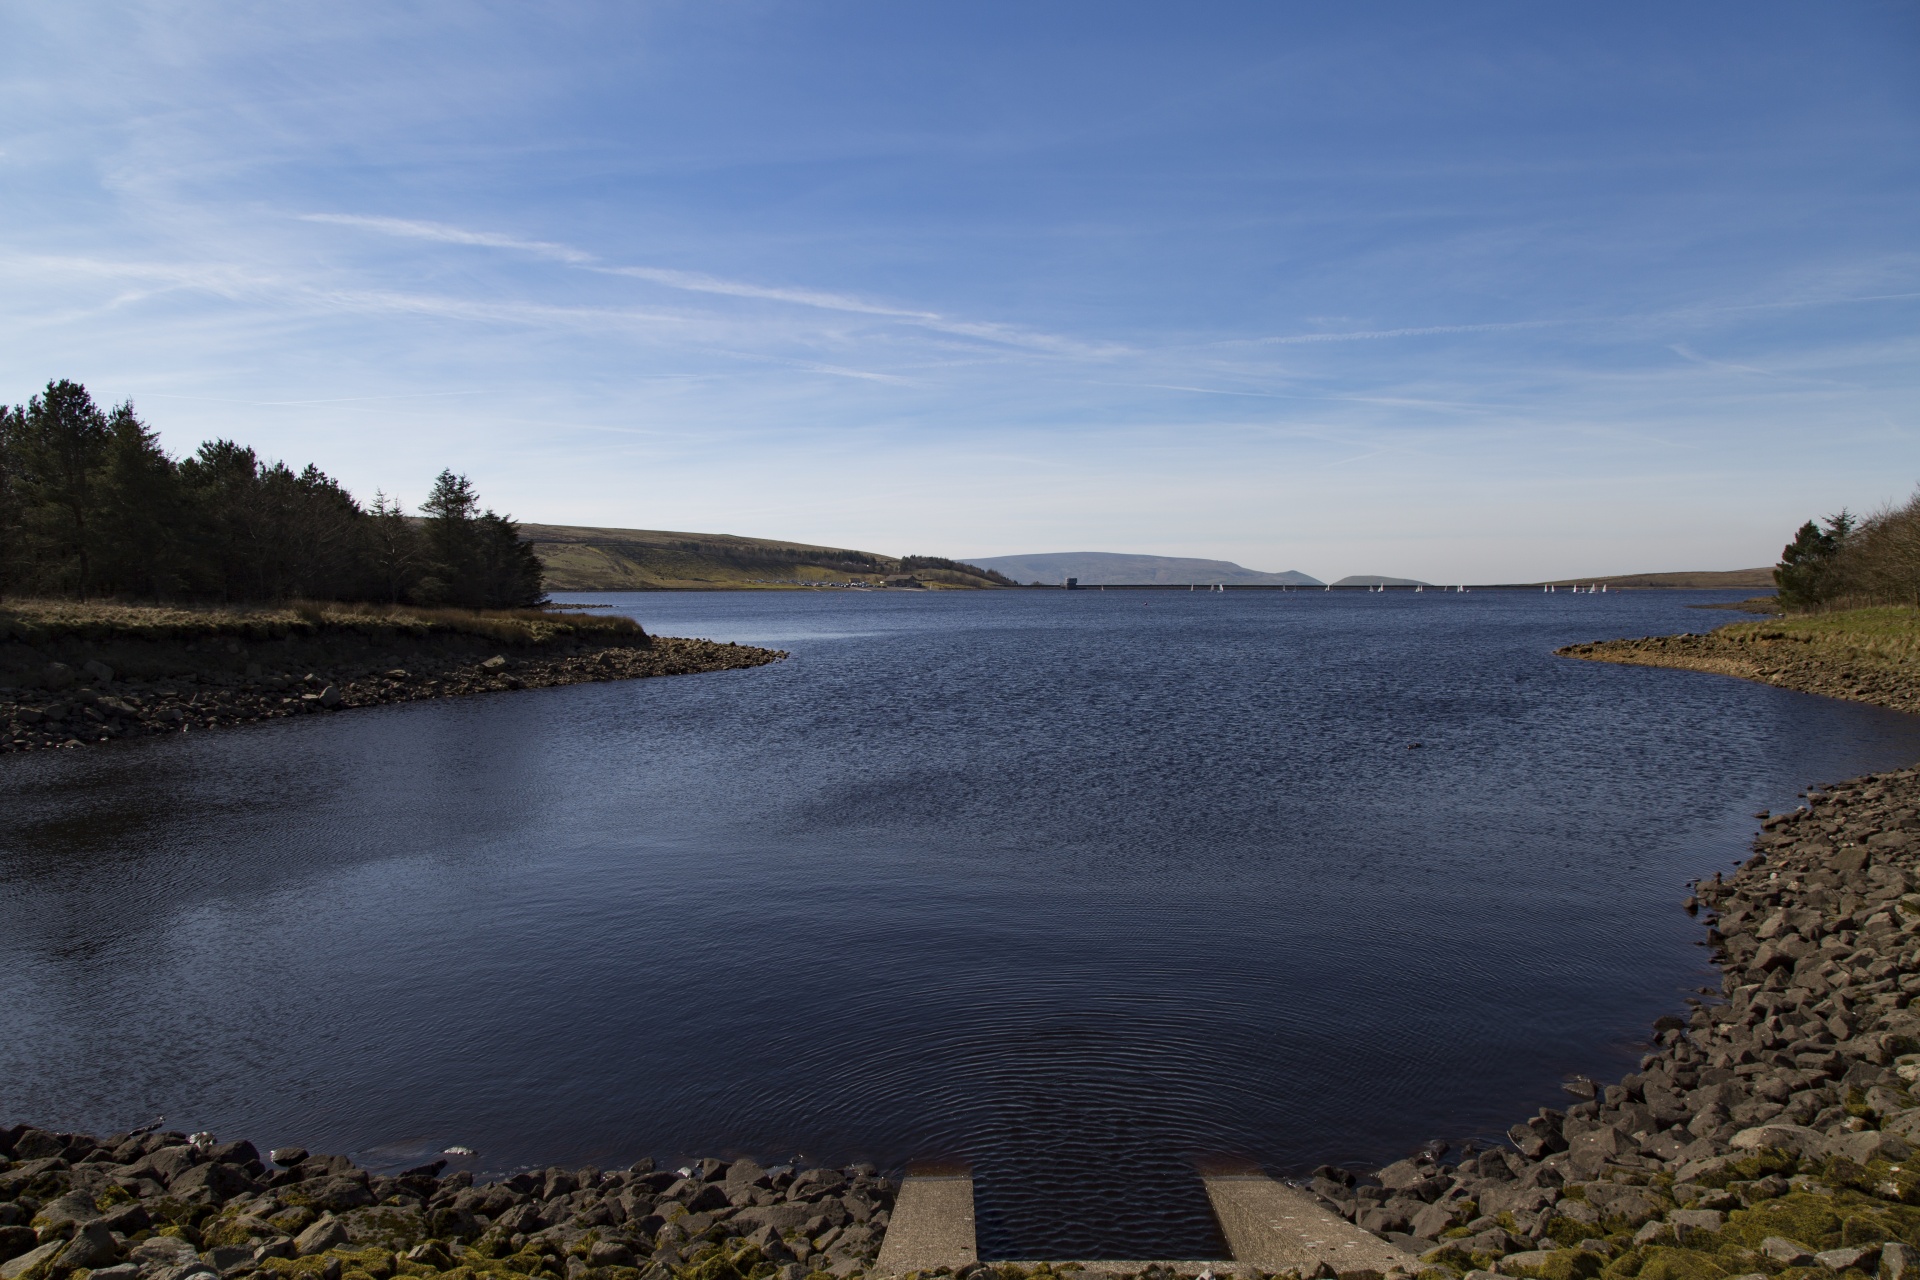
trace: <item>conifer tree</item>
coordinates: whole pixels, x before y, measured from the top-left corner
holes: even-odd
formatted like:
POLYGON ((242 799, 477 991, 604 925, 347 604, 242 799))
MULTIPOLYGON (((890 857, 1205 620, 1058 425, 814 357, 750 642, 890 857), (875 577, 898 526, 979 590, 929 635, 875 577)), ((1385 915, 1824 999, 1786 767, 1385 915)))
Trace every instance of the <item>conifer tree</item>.
POLYGON ((178 596, 185 588, 190 550, 178 467, 159 445, 157 435, 138 418, 130 401, 114 408, 107 421, 109 437, 102 466, 97 523, 100 543, 99 585, 104 590, 163 600, 178 596))
POLYGON ((297 471, 230 440, 211 440, 177 463, 128 402, 102 413, 81 384, 56 380, 24 407, 0 405, 0 593, 25 591, 238 602, 304 598, 457 604, 474 608, 526 607, 543 601, 541 565, 511 519, 483 509, 470 481, 448 470, 440 474, 417 522, 382 492, 366 510, 336 481, 313 464, 297 471))
POLYGON ((92 590, 97 537, 94 527, 98 483, 110 436, 106 418, 82 385, 64 380, 49 383, 44 393, 31 399, 24 412, 15 452, 28 552, 37 562, 41 584, 84 597, 92 590))
POLYGON ((1799 529, 1794 540, 1783 549, 1782 559, 1773 572, 1780 603, 1788 609, 1813 609, 1834 596, 1839 589, 1836 562, 1854 527, 1854 517, 1844 508, 1839 514, 1827 517, 1825 529, 1811 519, 1799 529))

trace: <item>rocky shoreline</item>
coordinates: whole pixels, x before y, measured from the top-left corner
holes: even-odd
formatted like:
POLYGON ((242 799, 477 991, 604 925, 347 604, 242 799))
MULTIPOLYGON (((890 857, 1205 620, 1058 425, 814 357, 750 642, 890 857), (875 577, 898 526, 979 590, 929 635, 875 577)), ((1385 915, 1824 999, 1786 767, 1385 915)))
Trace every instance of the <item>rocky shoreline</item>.
POLYGON ((254 1277, 264 1280, 375 1280, 444 1276, 452 1280, 726 1280, 856 1275, 872 1265, 893 1204, 894 1185, 868 1164, 839 1169, 704 1159, 677 1170, 658 1170, 649 1158, 618 1171, 545 1169, 479 1185, 466 1171, 444 1176, 445 1160, 390 1176, 372 1174, 346 1159, 293 1148, 262 1154, 246 1141, 218 1143, 211 1134, 147 1131, 97 1138, 20 1126, 0 1129, 0 1275, 7 1280, 179 1280, 254 1277))
POLYGON ((1906 712, 1920 712, 1920 681, 1910 664, 1883 661, 1866 652, 1835 653, 1821 643, 1822 637, 1759 624, 1735 624, 1707 634, 1684 634, 1577 644, 1555 650, 1559 656, 1609 663, 1692 670, 1741 678, 1801 692, 1868 703, 1906 712))
POLYGON ((173 674, 124 672, 96 658, 80 663, 41 662, 29 671, 34 687, 0 688, 0 753, 81 747, 136 736, 183 732, 425 699, 603 681, 720 671, 762 665, 787 657, 785 651, 643 634, 638 639, 608 644, 571 644, 558 652, 488 652, 486 645, 402 644, 392 641, 365 646, 360 653, 291 651, 283 645, 219 641, 216 663, 173 661, 173 674))
POLYGON ((1327 1207, 1409 1250, 1409 1267, 1574 1280, 1596 1276, 1666 1280, 1777 1276, 1908 1277, 1920 1257, 1920 1099, 1910 1093, 1920 1076, 1920 963, 1920 768, 1833 784, 1794 811, 1765 818, 1753 855, 1733 875, 1699 883, 1685 906, 1706 913, 1707 938, 1724 973, 1721 998, 1697 1004, 1688 1018, 1662 1017, 1640 1070, 1611 1084, 1575 1079, 1566 1109, 1547 1108, 1511 1129, 1503 1149, 1466 1152, 1449 1165, 1433 1150, 1366 1174, 1322 1166, 1308 1185, 1327 1207))

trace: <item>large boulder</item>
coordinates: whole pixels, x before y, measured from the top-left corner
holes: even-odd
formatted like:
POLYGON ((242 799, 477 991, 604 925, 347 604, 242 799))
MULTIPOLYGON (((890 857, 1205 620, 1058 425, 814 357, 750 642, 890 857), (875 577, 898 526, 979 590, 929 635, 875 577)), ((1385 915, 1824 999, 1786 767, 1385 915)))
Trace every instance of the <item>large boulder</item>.
POLYGON ((282 1196, 289 1201, 301 1200, 317 1209, 332 1213, 339 1213, 373 1204, 375 1199, 363 1181, 338 1174, 300 1183, 282 1196))
POLYGON ((169 1183, 169 1192, 179 1198, 193 1200, 210 1200, 215 1203, 223 1203, 235 1196, 255 1190, 257 1185, 239 1168, 232 1164, 222 1163, 207 1163, 194 1166, 169 1183))
POLYGON ((1739 1131, 1729 1140, 1729 1146, 1738 1151, 1758 1151, 1773 1148, 1783 1149, 1798 1155, 1819 1155, 1823 1150, 1827 1139, 1825 1135, 1816 1130, 1803 1126, 1787 1124, 1769 1124, 1739 1131))
POLYGON ((112 1232, 96 1222, 83 1226, 75 1233, 59 1256, 56 1265, 58 1269, 69 1270, 83 1269, 90 1270, 103 1268, 114 1264, 121 1249, 112 1232))
POLYGON ((0 1264, 0 1280, 39 1280, 50 1273, 56 1258, 66 1248, 67 1240, 55 1239, 0 1264))
POLYGON ((1848 1159, 1863 1166, 1876 1159, 1899 1161, 1906 1159, 1910 1153, 1909 1144, 1899 1136, 1879 1130, 1867 1130, 1859 1132, 1839 1134, 1826 1138, 1823 1149, 1827 1155, 1848 1159))

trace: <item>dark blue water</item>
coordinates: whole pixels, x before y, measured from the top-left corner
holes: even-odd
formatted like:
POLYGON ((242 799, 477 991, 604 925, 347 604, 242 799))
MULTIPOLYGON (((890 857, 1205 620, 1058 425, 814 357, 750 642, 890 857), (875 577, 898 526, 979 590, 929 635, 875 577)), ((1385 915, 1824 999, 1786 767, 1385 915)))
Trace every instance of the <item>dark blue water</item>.
POLYGON ((1680 902, 1684 881, 1742 857, 1756 808, 1785 806, 1803 785, 1920 760, 1920 719, 1704 675, 1570 662, 1550 650, 1572 640, 1709 628, 1731 617, 1682 607, 1706 595, 1484 593, 1464 595, 1104 592, 910 595, 645 595, 614 598, 657 631, 774 644, 793 658, 762 669, 421 704, 0 761, 0 1116, 105 1132, 165 1114, 170 1125, 397 1162, 457 1142, 478 1148, 483 1169, 727 1152, 833 1161, 967 1158, 977 1170, 982 1244, 990 1256, 1219 1256, 1192 1161, 1244 1155, 1277 1172, 1398 1157, 1426 1139, 1496 1132, 1557 1094, 1564 1074, 1623 1071, 1650 1023, 1710 977, 1680 902))

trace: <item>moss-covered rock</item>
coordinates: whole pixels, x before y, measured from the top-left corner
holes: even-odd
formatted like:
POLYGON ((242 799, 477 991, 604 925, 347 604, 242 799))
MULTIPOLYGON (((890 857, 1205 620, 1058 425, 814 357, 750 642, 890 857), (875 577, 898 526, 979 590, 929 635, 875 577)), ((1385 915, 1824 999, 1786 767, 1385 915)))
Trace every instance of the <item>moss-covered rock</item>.
POLYGON ((1590 1251, 1566 1248, 1551 1251, 1543 1262, 1535 1267, 1514 1269, 1520 1274, 1542 1280, 1592 1280, 1601 1275, 1607 1264, 1607 1260, 1590 1251))
POLYGON ((1647 1248, 1630 1250, 1606 1266, 1602 1274, 1609 1280, 1721 1280, 1736 1273, 1729 1270, 1714 1255, 1684 1248, 1664 1246, 1652 1246, 1647 1248))
POLYGON ((778 1269, 755 1244, 743 1243, 731 1249, 725 1244, 708 1245, 699 1250, 682 1266, 673 1269, 677 1280, 762 1280, 778 1269))

